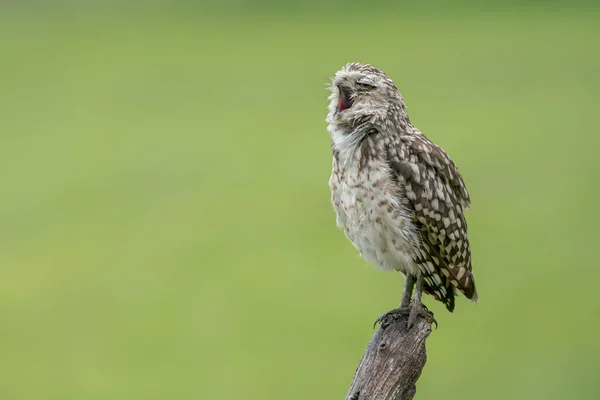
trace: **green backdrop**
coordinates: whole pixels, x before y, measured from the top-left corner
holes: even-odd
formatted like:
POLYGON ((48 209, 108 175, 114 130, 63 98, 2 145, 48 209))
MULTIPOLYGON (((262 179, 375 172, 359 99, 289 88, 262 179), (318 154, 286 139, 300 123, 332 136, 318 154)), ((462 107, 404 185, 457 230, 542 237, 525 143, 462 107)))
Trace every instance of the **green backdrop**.
POLYGON ((326 84, 335 71, 349 61, 369 62, 385 70, 404 93, 412 122, 448 152, 461 169, 474 201, 468 218, 480 304, 461 298, 453 315, 429 298, 425 300, 441 325, 428 340, 428 362, 418 384, 417 399, 598 399, 600 395, 600 272, 597 254, 598 242, 600 59, 600 10, 581 2, 532 3, 521 10, 516 3, 412 3, 313 2, 302 5, 233 1, 221 3, 108 3, 2 4, 0 27, 0 399, 342 399, 372 332, 373 319, 399 303, 403 280, 398 274, 378 272, 366 264, 336 227, 327 185, 331 162, 329 137, 325 129, 326 84))

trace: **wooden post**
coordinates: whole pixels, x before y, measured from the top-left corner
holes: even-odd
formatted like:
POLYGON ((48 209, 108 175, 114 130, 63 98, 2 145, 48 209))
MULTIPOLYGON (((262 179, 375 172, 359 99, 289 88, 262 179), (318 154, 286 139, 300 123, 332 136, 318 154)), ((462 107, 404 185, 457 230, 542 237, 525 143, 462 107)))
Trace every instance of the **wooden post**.
POLYGON ((420 316, 410 330, 406 329, 408 316, 384 319, 371 340, 359 364, 345 400, 412 400, 416 392, 416 383, 426 362, 426 340, 431 331, 431 323, 420 316))

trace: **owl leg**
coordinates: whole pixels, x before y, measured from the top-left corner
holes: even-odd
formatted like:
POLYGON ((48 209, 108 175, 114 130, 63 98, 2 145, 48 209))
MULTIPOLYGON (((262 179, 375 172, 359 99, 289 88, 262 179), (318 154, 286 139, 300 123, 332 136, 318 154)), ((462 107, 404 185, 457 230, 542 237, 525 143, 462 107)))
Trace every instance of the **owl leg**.
POLYGON ((411 311, 412 310, 410 306, 411 302, 411 298, 416 279, 415 275, 407 274, 405 280, 401 303, 399 308, 394 309, 382 315, 375 321, 374 326, 378 323, 381 323, 383 328, 390 324, 390 319, 394 320, 402 316, 410 315, 411 311))
POLYGON ((422 317, 426 320, 431 323, 435 323, 436 328, 438 324, 433 315, 421 302, 423 283, 423 275, 421 272, 417 272, 415 291, 414 296, 410 305, 410 311, 407 326, 409 330, 416 322, 418 316, 422 317))
POLYGON ((404 289, 400 306, 399 308, 402 309, 409 307, 410 302, 412 294, 416 279, 414 275, 410 274, 407 274, 406 279, 405 277, 404 289))

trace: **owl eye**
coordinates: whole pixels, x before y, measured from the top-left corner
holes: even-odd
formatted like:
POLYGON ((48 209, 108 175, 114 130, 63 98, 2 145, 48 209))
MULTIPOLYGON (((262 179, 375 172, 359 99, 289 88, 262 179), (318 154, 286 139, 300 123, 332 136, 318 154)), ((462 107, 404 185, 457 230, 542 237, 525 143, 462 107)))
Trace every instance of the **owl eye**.
POLYGON ((376 86, 371 81, 364 79, 366 78, 362 78, 358 80, 356 82, 359 87, 366 89, 374 89, 376 86))

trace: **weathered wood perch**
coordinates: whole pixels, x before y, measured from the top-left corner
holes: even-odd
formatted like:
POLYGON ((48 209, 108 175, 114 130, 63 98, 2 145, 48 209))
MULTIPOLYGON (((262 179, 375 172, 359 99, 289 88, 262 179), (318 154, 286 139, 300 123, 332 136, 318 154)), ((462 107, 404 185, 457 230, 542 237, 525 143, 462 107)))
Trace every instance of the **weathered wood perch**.
POLYGON ((431 331, 431 323, 420 316, 410 330, 406 329, 408 316, 401 316, 396 319, 390 318, 384 320, 372 338, 357 368, 351 385, 345 400, 412 400, 416 392, 416 383, 426 362, 426 340, 431 331))

